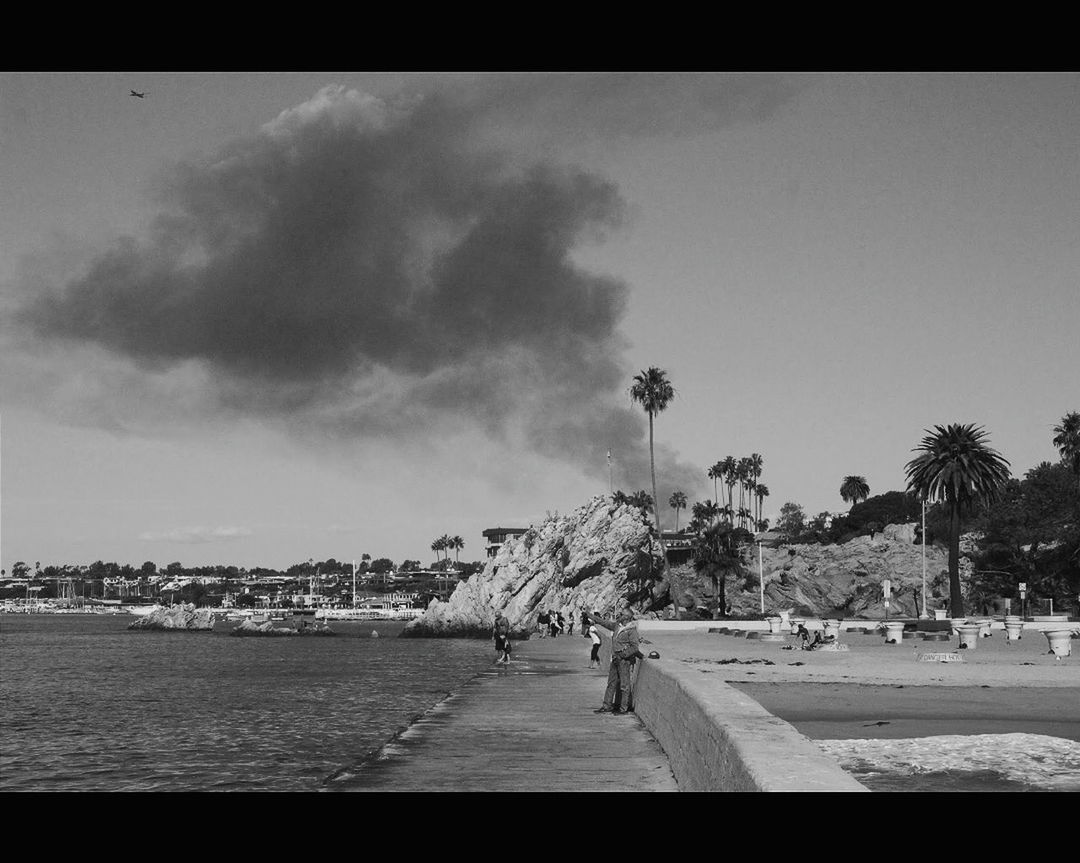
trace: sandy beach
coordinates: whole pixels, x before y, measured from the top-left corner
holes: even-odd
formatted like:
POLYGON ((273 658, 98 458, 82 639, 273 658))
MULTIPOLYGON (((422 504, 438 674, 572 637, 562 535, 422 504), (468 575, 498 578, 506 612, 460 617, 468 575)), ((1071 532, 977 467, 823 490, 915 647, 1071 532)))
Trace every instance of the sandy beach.
POLYGON ((847 651, 793 650, 794 637, 781 644, 703 631, 677 632, 643 625, 642 634, 648 649, 736 687, 817 744, 868 787, 884 790, 1080 790, 1080 651, 1074 638, 1073 655, 1062 659, 1050 654, 1047 638, 1038 630, 1025 630, 1021 641, 1008 643, 1002 630, 980 639, 975 649, 958 650, 957 639, 930 642, 917 638, 887 645, 882 635, 845 631, 840 638, 847 651), (962 661, 919 661, 920 654, 958 653, 962 661))

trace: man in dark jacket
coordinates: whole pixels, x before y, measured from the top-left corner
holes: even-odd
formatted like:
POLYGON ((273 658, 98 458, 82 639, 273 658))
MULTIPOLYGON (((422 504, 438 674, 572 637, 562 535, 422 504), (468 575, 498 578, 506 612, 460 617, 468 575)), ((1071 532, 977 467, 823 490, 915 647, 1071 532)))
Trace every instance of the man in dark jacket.
POLYGON ((631 712, 631 689, 632 673, 637 660, 644 657, 639 648, 640 638, 630 610, 622 610, 613 621, 601 616, 594 610, 589 617, 593 622, 612 631, 612 655, 606 689, 602 706, 593 712, 617 714, 631 712), (619 705, 615 704, 616 692, 619 692, 619 705))

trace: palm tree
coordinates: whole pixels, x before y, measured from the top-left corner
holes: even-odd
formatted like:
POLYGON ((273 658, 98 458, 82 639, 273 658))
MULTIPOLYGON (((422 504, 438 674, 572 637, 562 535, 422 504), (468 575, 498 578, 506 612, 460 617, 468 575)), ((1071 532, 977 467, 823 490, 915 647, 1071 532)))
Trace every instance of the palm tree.
POLYGON ((764 484, 758 484, 755 491, 757 502, 757 521, 760 525, 762 521, 763 499, 769 496, 769 489, 764 484))
POLYGON ((1063 417, 1060 425, 1054 427, 1055 436, 1052 443, 1059 449, 1062 459, 1078 477, 1078 489, 1080 489, 1080 412, 1070 412, 1063 417))
POLYGON ((924 500, 935 499, 944 503, 950 518, 948 563, 950 584, 950 605, 952 618, 963 618, 964 612, 959 575, 959 542, 961 526, 961 510, 979 501, 990 504, 996 500, 1010 477, 1009 462, 985 443, 987 432, 972 425, 951 424, 947 427, 935 426, 933 432, 926 430, 926 435, 914 452, 922 453, 905 466, 909 491, 914 491, 924 500))
POLYGON ((717 483, 723 476, 723 465, 721 461, 717 461, 707 472, 707 477, 714 479, 714 497, 718 503, 720 502, 718 491, 717 483))
POLYGON ((713 620, 726 613, 726 577, 730 572, 739 573, 741 569, 741 560, 738 552, 735 530, 726 524, 712 524, 700 533, 694 543, 693 552, 695 566, 698 570, 707 572, 713 583, 714 592, 713 620))
POLYGON ((439 551, 443 550, 445 546, 442 538, 438 538, 431 543, 431 548, 436 554, 436 562, 440 561, 439 560, 439 551))
POLYGON ((851 502, 852 506, 856 504, 861 500, 866 500, 869 496, 869 487, 864 477, 855 475, 845 477, 840 488, 840 495, 845 502, 851 502))
POLYGON ((739 523, 739 527, 745 527, 745 498, 746 486, 752 475, 752 466, 749 458, 743 457, 738 460, 736 467, 736 479, 738 480, 740 491, 740 499, 738 511, 739 523))
POLYGON ((653 508, 653 498, 644 490, 640 490, 629 496, 628 501, 631 505, 638 507, 643 510, 647 515, 653 508))
POLYGON ((720 511, 718 505, 707 499, 703 502, 698 502, 693 505, 692 509, 693 519, 691 524, 696 531, 700 531, 710 524, 714 523, 720 511))
POLYGON ((670 496, 669 504, 676 512, 675 532, 678 532, 679 510, 687 507, 687 498, 684 492, 677 490, 670 496))
POLYGON ((455 564, 459 564, 459 550, 464 548, 465 542, 459 535, 450 538, 450 547, 455 550, 455 564))
MULTIPOLYGON (((630 392, 632 402, 640 404, 647 414, 649 421, 650 464, 653 493, 653 500, 657 501, 654 449, 654 417, 665 409, 675 397, 675 391, 664 370, 653 366, 634 377, 630 392)), ((654 510, 656 522, 656 528, 663 558, 664 574, 665 581, 669 576, 669 567, 660 527, 658 507, 654 510)), ((676 618, 680 617, 677 599, 674 603, 676 618)))
POLYGON ((733 492, 737 477, 737 462, 735 458, 729 455, 721 462, 722 466, 723 474, 728 491, 727 512, 729 522, 733 527, 734 511, 733 492))

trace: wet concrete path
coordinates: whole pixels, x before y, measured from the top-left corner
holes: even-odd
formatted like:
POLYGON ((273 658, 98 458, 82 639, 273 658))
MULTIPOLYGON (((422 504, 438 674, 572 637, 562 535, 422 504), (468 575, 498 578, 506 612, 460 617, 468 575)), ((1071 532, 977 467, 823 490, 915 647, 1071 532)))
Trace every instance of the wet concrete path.
POLYGON ((370 760, 328 784, 328 789, 369 791, 678 791, 666 755, 635 715, 594 714, 601 703, 607 676, 606 669, 588 669, 589 640, 576 635, 515 642, 510 665, 496 665, 472 680, 426 714, 370 760))

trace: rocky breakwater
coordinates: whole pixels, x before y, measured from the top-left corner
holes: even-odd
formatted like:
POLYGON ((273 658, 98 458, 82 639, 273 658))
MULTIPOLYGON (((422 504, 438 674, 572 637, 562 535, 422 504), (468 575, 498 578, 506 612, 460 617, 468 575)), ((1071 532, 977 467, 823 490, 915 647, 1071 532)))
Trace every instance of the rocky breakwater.
MULTIPOLYGON (((921 609, 923 546, 915 543, 915 524, 894 524, 871 536, 861 536, 841 544, 782 544, 762 549, 766 609, 792 609, 796 614, 810 616, 833 615, 877 619, 886 616, 882 588, 885 577, 891 582, 890 617, 917 617, 921 609)), ((946 550, 927 545, 926 550, 926 591, 928 608, 940 607, 948 596, 948 566, 946 550)), ((758 555, 756 546, 749 550, 743 589, 728 592, 733 614, 752 614, 760 611, 758 588, 758 555)))
POLYGON ((214 623, 211 608, 197 608, 192 604, 176 604, 171 606, 158 608, 129 624, 128 629, 135 630, 184 631, 188 632, 201 631, 212 631, 214 623))
POLYGON ((554 609, 579 621, 582 610, 599 609, 610 611, 630 606, 646 612, 667 603, 666 590, 662 596, 654 595, 662 568, 659 546, 652 541, 649 526, 639 508, 614 502, 610 495, 598 495, 567 517, 556 514, 520 536, 505 543, 480 573, 459 584, 447 602, 433 601, 423 615, 405 626, 403 637, 489 636, 496 613, 502 613, 511 624, 511 638, 535 631, 539 613, 554 609))
POLYGON ((244 637, 248 636, 252 637, 327 636, 333 636, 337 634, 325 625, 309 626, 298 629, 283 627, 276 627, 269 621, 258 624, 250 620, 244 620, 229 632, 230 636, 244 637))

